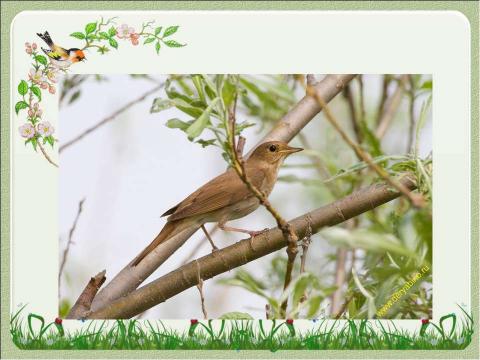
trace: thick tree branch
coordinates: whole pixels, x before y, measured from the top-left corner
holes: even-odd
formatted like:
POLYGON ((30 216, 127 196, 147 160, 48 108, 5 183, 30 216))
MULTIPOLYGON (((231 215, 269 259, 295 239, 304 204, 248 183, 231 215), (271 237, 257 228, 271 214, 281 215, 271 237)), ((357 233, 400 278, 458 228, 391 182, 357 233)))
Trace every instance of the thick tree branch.
POLYGON ((106 271, 104 270, 95 276, 91 278, 80 296, 72 308, 67 316, 68 319, 77 319, 84 318, 90 310, 92 302, 98 290, 105 281, 106 279, 105 275, 106 271))
MULTIPOLYGON (((189 263, 169 273, 96 311, 91 312, 87 317, 93 319, 113 319, 130 318, 154 306, 167 300, 189 288, 197 285, 200 277, 204 281, 276 251, 288 245, 282 231, 278 228, 274 228, 260 235, 246 239, 189 263)), ((336 225, 399 197, 401 194, 385 183, 373 185, 355 192, 344 198, 292 220, 289 222, 299 237, 305 237, 310 226, 313 233, 317 233, 322 227, 336 225)), ((411 178, 406 176, 399 180, 406 188, 413 190, 416 186, 411 178)))
MULTIPOLYGON (((98 293, 93 302, 92 306, 92 310, 99 309, 114 300, 126 295, 135 289, 162 264, 179 248, 183 245, 186 240, 196 232, 197 228, 190 228, 161 244, 157 248, 144 258, 142 262, 136 266, 132 268, 129 263, 118 275, 113 278, 111 282, 98 293)), ((258 143, 275 140, 288 142, 294 138, 301 130, 305 126, 322 110, 316 100, 306 95, 302 100, 287 113, 264 139, 258 143)), ((343 90, 344 86, 350 82, 356 75, 350 74, 334 75, 328 75, 313 87, 320 93, 327 103, 343 90)))

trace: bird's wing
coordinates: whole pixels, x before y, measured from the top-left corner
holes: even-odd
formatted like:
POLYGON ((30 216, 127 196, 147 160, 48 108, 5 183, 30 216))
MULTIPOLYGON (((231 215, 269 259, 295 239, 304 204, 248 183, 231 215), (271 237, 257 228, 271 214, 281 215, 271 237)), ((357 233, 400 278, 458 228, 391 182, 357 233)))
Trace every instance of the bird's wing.
MULTIPOLYGON (((203 214, 217 210, 252 196, 254 196, 238 176, 234 170, 230 169, 228 171, 212 180, 197 190, 176 206, 166 212, 162 216, 170 215, 168 221, 178 220, 187 217, 203 214)), ((265 178, 265 174, 262 169, 249 173, 249 180, 255 187, 260 188, 265 178)))
POLYGON ((55 50, 53 51, 48 49, 42 48, 43 52, 49 57, 55 60, 59 61, 64 60, 68 60, 68 54, 67 50, 61 47, 57 46, 55 46, 55 50))

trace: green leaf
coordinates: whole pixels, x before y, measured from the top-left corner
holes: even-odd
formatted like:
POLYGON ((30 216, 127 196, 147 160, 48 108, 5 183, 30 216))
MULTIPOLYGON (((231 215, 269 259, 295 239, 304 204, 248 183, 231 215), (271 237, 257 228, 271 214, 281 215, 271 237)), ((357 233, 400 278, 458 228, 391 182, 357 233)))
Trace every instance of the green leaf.
POLYGON ((81 90, 78 90, 74 92, 71 96, 68 102, 68 104, 70 104, 77 100, 80 96, 81 94, 81 90))
POLYGON ((20 101, 16 103, 15 108, 15 109, 17 116, 20 110, 21 110, 29 107, 28 103, 27 103, 24 101, 20 101))
POLYGON ((186 131, 186 132, 188 136, 189 140, 192 140, 199 136, 208 125, 210 122, 210 114, 214 107, 220 99, 216 97, 210 104, 196 120, 189 127, 186 131))
POLYGON ((37 147, 38 141, 36 137, 32 137, 30 140, 30 142, 32 145, 35 151, 37 151, 37 147))
POLYGON ((155 45, 156 52, 158 55, 161 47, 161 46, 159 41, 157 41, 157 43, 155 45))
POLYGON ((24 95, 28 92, 28 84, 25 80, 21 80, 21 81, 18 86, 18 90, 19 94, 23 96, 24 95))
POLYGON ((71 34, 70 35, 70 36, 78 39, 85 39, 85 34, 84 34, 80 32, 75 32, 71 34))
POLYGON ((108 31, 108 33, 110 37, 115 36, 117 32, 115 28, 112 26, 108 31))
POLYGON ((165 30, 165 31, 163 35, 163 37, 167 37, 173 34, 178 31, 179 26, 171 26, 169 27, 165 30))
POLYGON ((175 104, 172 100, 169 99, 157 98, 153 101, 150 111, 152 113, 154 113, 162 111, 172 107, 176 105, 175 104))
POLYGON ((32 93, 37 97, 40 102, 41 100, 41 91, 39 87, 32 85, 31 88, 32 93))
POLYGON ((178 41, 172 40, 166 40, 168 41, 164 41, 165 45, 169 47, 182 47, 186 45, 187 44, 183 44, 176 42, 178 41))
POLYGON ((151 43, 155 41, 155 38, 154 37, 150 37, 146 39, 145 40, 143 44, 146 44, 151 43))
POLYGON ((316 315, 317 312, 320 306, 320 305, 324 298, 322 295, 317 295, 315 296, 309 297, 307 301, 308 301, 308 307, 307 318, 311 318, 316 315))
POLYGON ((441 317, 439 323, 442 330, 445 335, 446 328, 445 330, 444 325, 445 324, 443 324, 445 320, 450 319, 452 320, 450 331, 448 337, 450 337, 454 334, 455 330, 456 322, 456 315, 453 313, 446 315, 441 317))
POLYGON ((219 317, 221 319, 244 320, 252 320, 254 319, 250 314, 241 312, 229 312, 224 314, 219 317))
POLYGON ((87 35, 92 33, 96 30, 97 26, 97 24, 95 21, 94 23, 90 23, 85 26, 85 31, 87 35))
POLYGON ((215 139, 206 140, 202 139, 200 139, 195 142, 199 144, 204 148, 208 146, 213 145, 215 144, 217 140, 215 139))
POLYGON ((157 35, 161 32, 162 28, 161 26, 159 27, 157 27, 154 32, 155 35, 157 35))
POLYGON ((109 43, 113 48, 118 49, 118 43, 115 39, 111 38, 109 39, 109 43))
POLYGON ((186 131, 191 124, 192 124, 194 120, 192 120, 188 122, 183 121, 177 118, 172 118, 174 119, 169 119, 166 124, 167 127, 172 128, 172 129, 177 128, 183 131, 186 131))
POLYGON ((45 65, 47 65, 47 60, 45 56, 41 55, 36 55, 35 57, 36 61, 37 61, 42 64, 45 65))
POLYGON ((106 40, 110 37, 108 33, 105 32, 101 32, 98 34, 99 38, 106 40))

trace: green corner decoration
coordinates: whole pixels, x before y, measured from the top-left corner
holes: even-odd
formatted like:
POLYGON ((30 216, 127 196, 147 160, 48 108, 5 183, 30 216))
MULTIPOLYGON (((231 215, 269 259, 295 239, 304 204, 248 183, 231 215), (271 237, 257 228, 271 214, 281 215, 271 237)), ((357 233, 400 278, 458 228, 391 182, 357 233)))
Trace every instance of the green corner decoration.
POLYGON ((464 315, 459 320, 454 312, 441 317, 438 324, 426 319, 418 320, 419 331, 409 332, 397 328, 392 320, 385 325, 378 320, 346 320, 327 323, 326 319, 316 319, 306 320, 312 324, 311 330, 303 331, 296 331, 295 323, 299 320, 224 319, 200 321, 196 319, 185 320, 187 331, 182 332, 169 328, 160 320, 117 320, 113 321, 79 320, 83 324, 82 328, 71 333, 64 329, 62 319, 57 318, 47 324, 43 317, 32 313, 28 313, 26 324, 22 314, 27 305, 23 305, 10 318, 10 330, 14 344, 19 348, 25 350, 222 350, 268 350, 273 352, 279 350, 452 350, 465 349, 472 340, 474 329, 473 316, 460 307, 464 315))
POLYGON ((116 16, 105 21, 102 16, 99 21, 87 23, 83 31, 74 32, 69 35, 78 40, 85 42, 82 48, 65 48, 55 43, 47 31, 37 34, 45 43, 39 46, 36 42, 25 42, 25 52, 31 57, 32 67, 29 71, 27 79, 22 79, 16 87, 20 98, 15 104, 15 112, 18 117, 24 109, 27 114, 25 121, 18 129, 21 137, 25 139, 25 145, 30 144, 36 152, 39 148, 47 161, 54 166, 59 167, 48 154, 44 145, 49 144, 52 150, 58 140, 54 135, 55 129, 50 122, 44 120, 44 113, 40 105, 43 97, 42 91, 52 94, 56 94, 56 85, 58 74, 67 73, 71 65, 86 60, 84 51, 88 49, 95 49, 103 56, 113 49, 118 51, 120 42, 125 42, 137 47, 142 39, 144 45, 154 45, 155 51, 158 55, 162 47, 175 48, 187 46, 171 38, 178 30, 180 26, 170 26, 166 27, 156 25, 154 20, 143 23, 139 31, 124 23, 117 27, 116 16))

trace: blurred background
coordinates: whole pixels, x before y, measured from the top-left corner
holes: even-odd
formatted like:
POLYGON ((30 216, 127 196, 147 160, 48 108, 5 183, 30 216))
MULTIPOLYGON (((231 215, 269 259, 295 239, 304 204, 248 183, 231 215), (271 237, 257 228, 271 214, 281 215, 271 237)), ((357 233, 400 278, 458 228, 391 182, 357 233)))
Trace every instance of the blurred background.
MULTIPOLYGON (((59 298, 61 315, 66 314, 92 276, 106 268, 107 282, 140 252, 158 233, 165 221, 160 215, 212 178, 225 171, 227 164, 219 147, 191 141, 170 119, 186 121, 192 118, 176 107, 162 108, 162 100, 167 99, 165 84, 189 95, 189 89, 194 89, 188 76, 140 75, 67 75, 60 82, 59 142, 60 150, 60 251, 59 298)), ((320 306, 311 317, 335 316, 355 318, 370 317, 423 266, 431 266, 431 196, 428 188, 422 190, 427 201, 425 209, 414 209, 404 198, 393 201, 340 226, 342 233, 320 233, 312 236, 305 268, 319 281, 311 291, 321 296, 320 306), (383 245, 385 241, 396 241, 403 250, 388 252, 383 245), (407 256, 407 252, 419 254, 417 259, 407 256)), ((409 170, 417 174, 427 169, 427 178, 431 174, 432 120, 427 100, 431 96, 432 80, 430 75, 362 75, 353 80, 345 90, 330 102, 329 107, 347 133, 367 150, 378 163, 393 175, 409 170)), ((280 172, 280 178, 270 197, 272 205, 287 219, 291 219, 349 194, 357 188, 380 181, 355 155, 320 112, 291 143, 307 150, 289 158, 280 172)), ((204 282, 205 303, 210 319, 232 312, 246 313, 255 318, 265 318, 268 297, 280 298, 286 261, 285 249, 204 282)), ((305 93, 303 77, 291 75, 241 75, 242 93, 237 114, 237 122, 249 121, 243 133, 247 140, 245 150, 249 151, 305 93)), ((431 272, 427 272, 385 316, 389 318, 426 318, 431 316, 431 272)), ((198 289, 192 288, 140 315, 144 318, 202 318, 198 289)), ((173 270, 187 262, 212 252, 210 246, 200 230, 145 282, 147 282, 173 270)), ((231 222, 232 226, 255 230, 276 226, 273 217, 261 207, 247 217, 231 222)), ((216 231, 212 236, 218 247, 227 246, 245 237, 239 234, 216 231)), ((314 75, 314 81, 321 81, 324 75, 314 75)))

